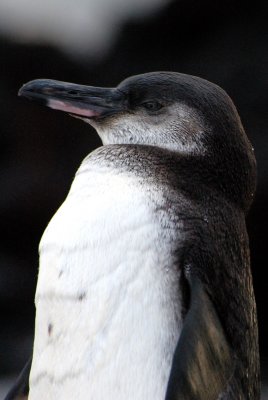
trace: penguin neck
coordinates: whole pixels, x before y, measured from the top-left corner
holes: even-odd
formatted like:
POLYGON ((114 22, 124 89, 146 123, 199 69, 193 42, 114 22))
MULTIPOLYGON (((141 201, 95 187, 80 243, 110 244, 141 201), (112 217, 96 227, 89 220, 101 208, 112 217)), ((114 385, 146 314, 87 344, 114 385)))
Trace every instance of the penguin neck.
POLYGON ((200 187, 207 187, 225 198, 226 200, 246 213, 252 201, 255 192, 256 172, 256 165, 254 157, 249 157, 247 151, 241 151, 238 147, 234 154, 227 157, 218 152, 216 156, 208 153, 202 154, 187 154, 178 150, 176 151, 151 145, 131 144, 109 144, 97 148, 90 156, 95 159, 91 161, 100 165, 112 167, 117 173, 129 171, 128 172, 141 177, 145 180, 152 179, 160 185, 165 185, 168 179, 174 183, 174 187, 185 191, 192 197, 199 197, 206 192, 199 189, 200 187))

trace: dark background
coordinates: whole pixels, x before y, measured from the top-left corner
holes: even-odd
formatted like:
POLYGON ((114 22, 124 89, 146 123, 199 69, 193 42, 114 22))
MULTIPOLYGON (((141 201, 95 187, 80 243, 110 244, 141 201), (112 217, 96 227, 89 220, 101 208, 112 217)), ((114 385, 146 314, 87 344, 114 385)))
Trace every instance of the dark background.
POLYGON ((267 338, 268 334, 267 313, 267 247, 268 154, 268 37, 266 2, 256 2, 247 5, 238 1, 185 0, 170 2, 159 10, 123 24, 109 50, 95 57, 85 51, 74 57, 52 46, 42 44, 20 43, 0 35, 0 236, 0 376, 13 374, 21 368, 31 351, 34 319, 34 294, 38 268, 38 244, 43 231, 53 214, 65 198, 76 170, 84 157, 100 143, 96 134, 89 126, 62 113, 43 108, 17 97, 17 91, 23 83, 36 78, 48 78, 100 86, 114 86, 129 75, 156 70, 172 70, 200 76, 219 84, 228 92, 236 104, 246 131, 254 147, 258 164, 258 188, 255 201, 248 218, 248 222, 252 259, 252 267, 258 311, 262 368, 264 378, 268 356, 267 338))

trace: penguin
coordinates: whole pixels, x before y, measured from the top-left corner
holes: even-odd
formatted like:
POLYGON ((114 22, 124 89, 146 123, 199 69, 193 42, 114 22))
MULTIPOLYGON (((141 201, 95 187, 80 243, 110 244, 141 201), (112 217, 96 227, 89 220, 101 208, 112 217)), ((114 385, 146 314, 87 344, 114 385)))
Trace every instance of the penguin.
POLYGON ((36 315, 33 357, 6 399, 53 400, 73 399, 116 400, 256 400, 260 398, 259 357, 256 308, 252 280, 248 238, 245 219, 253 199, 256 185, 256 163, 253 149, 246 135, 234 104, 225 91, 215 84, 201 78, 175 72, 151 72, 127 78, 115 88, 102 88, 44 79, 32 80, 20 89, 19 95, 83 120, 95 128, 103 144, 87 156, 76 173, 67 198, 49 223, 40 242, 40 266, 35 300, 36 315))

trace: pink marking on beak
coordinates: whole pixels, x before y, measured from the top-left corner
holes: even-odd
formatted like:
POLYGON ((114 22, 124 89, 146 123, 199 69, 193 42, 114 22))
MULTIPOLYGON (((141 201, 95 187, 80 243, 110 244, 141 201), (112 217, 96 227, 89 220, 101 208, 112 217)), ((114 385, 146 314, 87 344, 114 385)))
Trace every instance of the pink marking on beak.
POLYGON ((53 99, 49 99, 48 102, 48 107, 52 108, 52 109, 64 111, 71 114, 75 114, 87 117, 92 117, 101 115, 100 114, 100 113, 91 109, 81 108, 74 106, 62 101, 53 99))

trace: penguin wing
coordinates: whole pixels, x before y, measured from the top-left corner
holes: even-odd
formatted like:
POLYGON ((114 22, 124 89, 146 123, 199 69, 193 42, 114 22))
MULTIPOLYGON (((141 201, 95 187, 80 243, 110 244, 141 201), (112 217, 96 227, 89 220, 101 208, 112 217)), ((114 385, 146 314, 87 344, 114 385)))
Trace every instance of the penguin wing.
POLYGON ((190 292, 191 298, 190 307, 186 316, 183 327, 174 356, 166 396, 166 400, 214 400, 218 399, 220 394, 224 393, 233 374, 235 361, 225 335, 223 328, 213 304, 206 291, 201 281, 196 277, 192 277, 188 279, 190 287, 190 292))
POLYGON ((31 366, 32 358, 30 358, 27 362, 20 374, 15 383, 8 393, 4 399, 5 400, 26 400, 28 399, 29 387, 29 378, 31 366))

